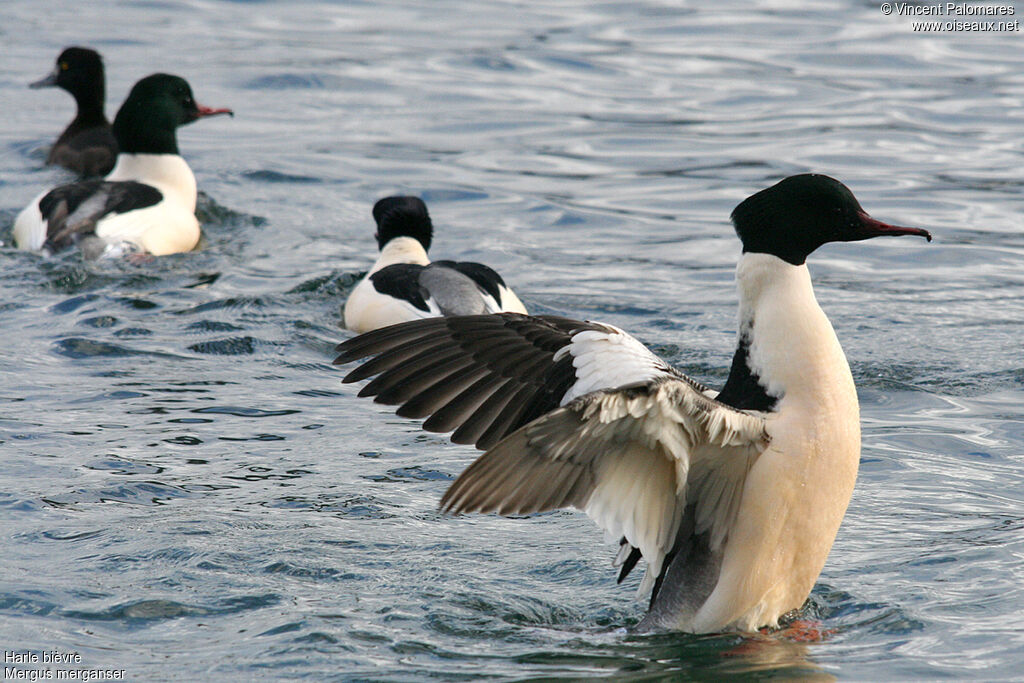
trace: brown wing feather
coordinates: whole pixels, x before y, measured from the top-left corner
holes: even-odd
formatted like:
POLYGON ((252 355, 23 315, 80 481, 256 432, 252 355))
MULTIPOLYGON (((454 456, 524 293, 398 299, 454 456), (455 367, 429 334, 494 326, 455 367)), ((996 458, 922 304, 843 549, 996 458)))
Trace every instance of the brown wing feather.
POLYGON ((575 378, 571 357, 566 354, 555 359, 557 352, 569 344, 573 335, 584 330, 610 330, 606 326, 554 316, 531 316, 507 313, 503 314, 424 319, 376 330, 339 344, 336 364, 343 364, 368 356, 372 359, 348 373, 342 381, 351 382, 377 376, 359 392, 359 396, 375 396, 376 402, 400 406, 398 414, 407 417, 429 417, 423 428, 433 431, 454 431, 453 440, 462 443, 472 442, 483 450, 530 421, 558 407, 575 378))

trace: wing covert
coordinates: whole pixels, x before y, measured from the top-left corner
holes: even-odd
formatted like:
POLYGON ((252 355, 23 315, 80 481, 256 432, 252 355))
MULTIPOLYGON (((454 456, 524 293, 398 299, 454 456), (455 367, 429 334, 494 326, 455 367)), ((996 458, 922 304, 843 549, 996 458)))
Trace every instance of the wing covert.
POLYGON ((684 507, 693 503, 698 511, 698 534, 710 529, 714 545, 721 544, 734 517, 747 470, 768 443, 763 416, 733 409, 706 397, 697 386, 683 379, 663 378, 656 381, 589 393, 513 432, 470 465, 444 495, 439 507, 447 512, 496 512, 500 514, 526 514, 564 507, 581 509, 609 534, 623 537, 648 560, 648 570, 639 590, 651 588, 675 540, 684 507))

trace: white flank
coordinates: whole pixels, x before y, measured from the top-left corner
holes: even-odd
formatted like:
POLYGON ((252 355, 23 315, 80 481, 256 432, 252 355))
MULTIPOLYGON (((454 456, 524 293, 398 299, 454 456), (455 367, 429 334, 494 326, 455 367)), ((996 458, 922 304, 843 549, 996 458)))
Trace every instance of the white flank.
POLYGON ((16 218, 12 234, 17 248, 36 251, 40 250, 45 242, 47 234, 47 223, 42 217, 39 207, 39 202, 49 191, 44 191, 35 197, 30 204, 23 209, 16 218))
MULTIPOLYGON (((528 313, 524 305, 514 292, 507 287, 499 285, 500 299, 494 312, 508 312, 526 314, 528 313)), ((491 296, 486 296, 487 299, 493 300, 491 296)))
POLYGON ((370 276, 385 267, 396 264, 407 264, 428 265, 431 261, 419 241, 410 237, 399 237, 390 240, 383 248, 376 262, 367 274, 351 292, 344 306, 343 316, 345 326, 354 332, 361 333, 387 326, 412 320, 441 316, 440 310, 424 311, 403 300, 382 294, 376 290, 370 280, 370 276))

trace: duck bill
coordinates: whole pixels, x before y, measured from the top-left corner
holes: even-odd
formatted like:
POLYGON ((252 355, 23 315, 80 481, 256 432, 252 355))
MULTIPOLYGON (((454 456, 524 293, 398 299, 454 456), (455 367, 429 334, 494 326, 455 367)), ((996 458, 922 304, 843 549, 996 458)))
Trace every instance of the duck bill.
POLYGON ((197 103, 197 108, 198 112, 196 118, 202 118, 225 114, 233 117, 233 111, 228 108, 212 108, 201 105, 197 103))
POLYGON ((851 241, 855 241, 873 238, 883 236, 894 236, 911 235, 924 237, 929 242, 933 239, 927 230, 916 228, 891 225, 877 220, 873 218, 865 212, 860 212, 859 216, 861 223, 860 228, 855 237, 851 241))
POLYGON ((29 84, 28 88, 34 89, 38 89, 46 87, 52 87, 57 86, 58 72, 56 69, 45 77, 29 84))

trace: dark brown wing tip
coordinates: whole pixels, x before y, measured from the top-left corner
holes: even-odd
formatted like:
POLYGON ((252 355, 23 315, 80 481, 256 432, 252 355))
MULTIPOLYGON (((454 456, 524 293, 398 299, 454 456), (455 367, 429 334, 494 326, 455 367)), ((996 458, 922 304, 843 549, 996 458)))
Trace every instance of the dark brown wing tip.
MULTIPOLYGON (((365 379, 372 375, 372 372, 367 373, 365 367, 370 360, 350 370, 342 379, 342 383, 351 383, 365 379)), ((343 360, 343 355, 334 361, 334 365, 341 365, 361 358, 364 356, 358 356, 343 360)))
POLYGON ((339 355, 334 359, 332 364, 337 365, 343 365, 359 359, 368 355, 368 345, 364 339, 360 336, 339 343, 334 349, 339 355))
POLYGON ((334 364, 343 364, 370 355, 374 355, 387 350, 395 346, 420 338, 433 330, 446 327, 448 319, 443 317, 434 317, 409 321, 369 331, 338 343, 334 350, 340 355, 334 360, 334 364))
POLYGON ((455 483, 446 490, 438 504, 438 511, 444 514, 457 514, 458 511, 453 509, 453 503, 452 499, 454 496, 455 483))
POLYGON ((466 480, 463 476, 467 473, 464 471, 448 488, 443 495, 438 505, 438 510, 445 514, 453 515, 481 511, 480 506, 472 501, 465 498, 466 488, 466 480))

